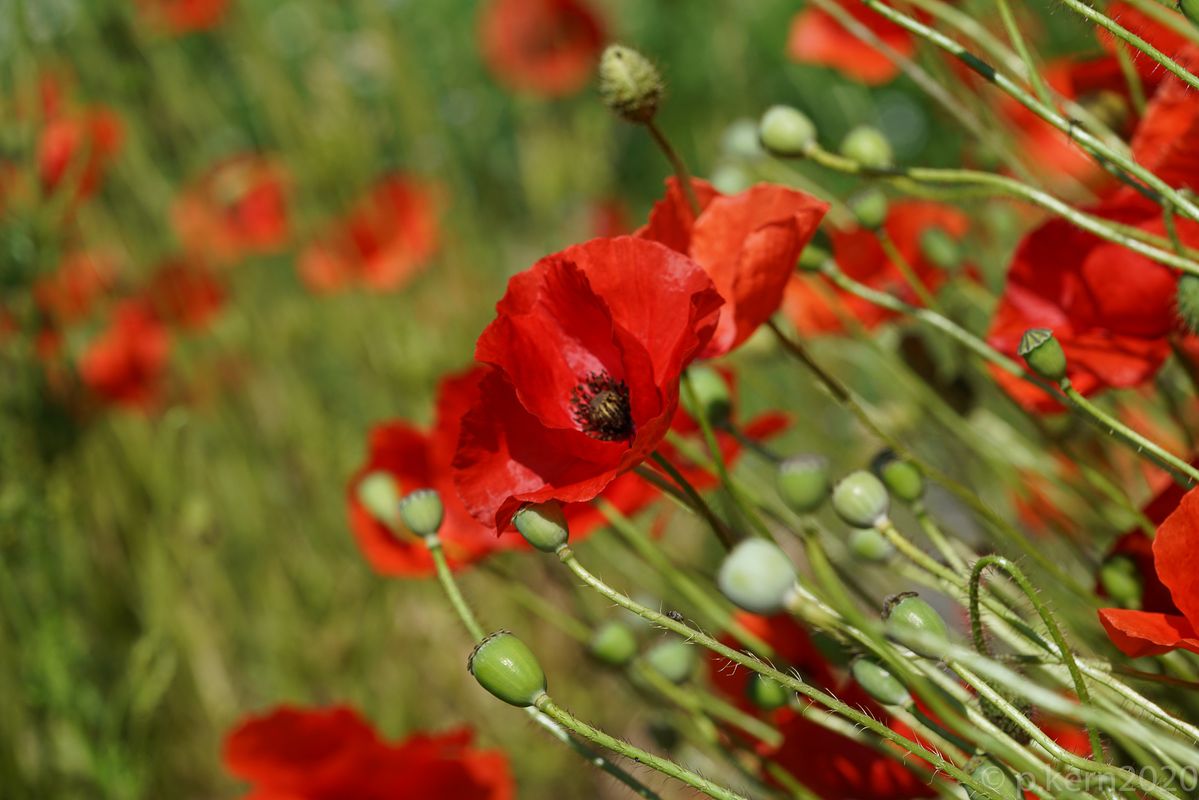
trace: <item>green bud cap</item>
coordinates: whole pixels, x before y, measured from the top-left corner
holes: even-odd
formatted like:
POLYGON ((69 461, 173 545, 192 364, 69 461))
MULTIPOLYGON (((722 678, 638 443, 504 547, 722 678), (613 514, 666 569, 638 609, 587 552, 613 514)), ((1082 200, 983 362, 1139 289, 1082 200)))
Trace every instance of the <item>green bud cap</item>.
POLYGON ((871 126, 864 125, 853 128, 842 141, 840 151, 843 156, 869 169, 880 170, 890 168, 893 163, 893 152, 890 144, 882 132, 871 126))
POLYGON ((859 470, 852 473, 840 481, 833 490, 832 501, 834 510, 848 524, 857 528, 865 528, 872 527, 886 516, 889 508, 889 499, 885 485, 871 473, 859 470))
POLYGON ((510 632, 501 630, 488 636, 477 645, 468 660, 468 670, 482 687, 499 699, 514 706, 525 707, 533 705, 540 696, 545 694, 547 685, 544 673, 535 655, 522 641, 510 632))
POLYGON ((1123 608, 1138 610, 1143 606, 1143 588, 1140 576, 1135 562, 1126 556, 1117 555, 1108 559, 1101 568, 1099 577, 1101 585, 1108 596, 1123 608))
POLYGON ((513 517, 513 524, 529 544, 538 550, 551 553, 555 552, 568 541, 569 533, 567 523, 560 504, 555 501, 544 503, 528 504, 519 509, 513 517))
POLYGON ((961 244, 945 230, 938 226, 932 226, 924 230, 921 234, 919 243, 921 252, 927 261, 935 266, 945 270, 954 269, 960 265, 963 259, 963 254, 961 244))
POLYGON ((1017 349, 1018 355, 1022 357, 1033 372, 1048 381, 1059 382, 1066 376, 1067 361, 1061 346, 1050 329, 1044 328, 1032 328, 1024 332, 1017 349))
POLYGON ((894 555, 895 548, 877 529, 873 528, 854 528, 850 533, 848 540, 848 546, 851 553, 857 558, 870 562, 886 562, 894 555))
POLYGON ((697 656, 694 647, 679 639, 669 639, 655 646, 646 654, 645 659, 649 666, 674 683, 681 684, 690 678, 697 665, 697 656))
POLYGON ((911 703, 912 698, 906 687, 884 666, 871 658, 861 657, 852 662, 851 671, 856 682, 874 699, 883 705, 905 707, 911 703))
POLYGON ((752 673, 746 685, 746 695, 756 707, 764 711, 772 711, 786 705, 792 693, 781 684, 772 679, 757 673, 752 673))
POLYGON ((871 187, 854 195, 849 202, 849 206, 860 226, 872 230, 882 227, 886 220, 888 209, 888 202, 885 192, 875 187, 871 187))
POLYGON ((902 502, 910 504, 922 498, 925 490, 925 484, 923 476, 919 469, 910 462, 899 458, 893 451, 887 449, 880 452, 872 461, 871 470, 883 483, 891 494, 902 502))
POLYGON ((778 491, 787 506, 797 513, 806 514, 815 512, 829 497, 831 490, 827 459, 818 455, 800 455, 788 459, 780 465, 777 478, 778 491))
POLYGON ((930 658, 939 658, 941 654, 935 642, 929 642, 925 640, 948 640, 949 632, 945 622, 935 609, 914 592, 905 592, 888 598, 884 606, 883 616, 886 622, 885 628, 888 635, 907 646, 915 653, 930 658))
POLYGON ((631 123, 646 123, 652 120, 658 109, 664 90, 664 85, 658 69, 643 54, 625 46, 613 44, 607 47, 601 57, 599 67, 599 90, 604 103, 615 113, 631 123))
POLYGON ((772 154, 783 157, 804 157, 808 148, 816 142, 816 128, 809 117, 794 107, 783 105, 774 105, 762 115, 758 130, 761 143, 772 154))
POLYGON ((597 659, 606 664, 619 667, 628 663, 636 654, 638 649, 636 637, 629 627, 617 621, 608 621, 595 630, 589 642, 589 651, 597 659))
POLYGON ((400 523, 399 508, 401 500, 397 481, 391 474, 381 471, 376 471, 368 474, 359 481, 356 490, 357 499, 375 519, 391 527, 398 527, 400 523))
POLYGON ((418 489, 405 496, 398 504, 400 518, 409 530, 420 536, 429 536, 437 533, 444 518, 444 508, 439 493, 433 489, 418 489))
POLYGON ((714 426, 727 422, 731 413, 731 398, 728 385, 719 372, 708 366, 698 365, 687 368, 686 380, 690 387, 690 392, 685 387, 681 394, 681 401, 685 411, 694 418, 706 417, 714 426))
POLYGON ((1181 276, 1178 281, 1176 298, 1178 315, 1184 326, 1192 334, 1199 333, 1199 277, 1188 273, 1181 276))
MULTIPOLYGON (((988 758, 984 758, 971 770, 971 776, 973 780, 1007 800, 1021 800, 1024 795, 1016 779, 1009 770, 988 758)), ((988 796, 966 784, 966 796, 972 800, 989 800, 988 796)))
POLYGON ((783 609, 785 600, 795 583, 796 575, 794 568, 786 554, 775 544, 765 539, 753 538, 739 543, 725 558, 718 572, 717 583, 723 594, 739 607, 754 613, 768 615, 776 613, 783 609))

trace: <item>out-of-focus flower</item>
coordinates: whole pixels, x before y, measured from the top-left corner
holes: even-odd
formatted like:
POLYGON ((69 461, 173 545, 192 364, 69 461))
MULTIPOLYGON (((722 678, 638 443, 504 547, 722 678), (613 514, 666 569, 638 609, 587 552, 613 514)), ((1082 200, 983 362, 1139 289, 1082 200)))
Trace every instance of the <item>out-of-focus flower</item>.
POLYGON ((230 5, 229 0, 137 0, 140 12, 150 24, 157 26, 174 35, 181 35, 215 28, 224 20, 230 5))
POLYGON ((605 39, 604 28, 597 14, 583 0, 490 0, 483 8, 480 19, 480 41, 486 64, 500 82, 512 89, 552 97, 570 95, 582 89, 589 81, 605 39))
POLYGON ((172 223, 186 250, 221 263, 235 262, 243 256, 277 252, 286 242, 289 235, 289 224, 285 177, 281 168, 269 160, 253 155, 241 155, 221 162, 210 169, 179 196, 172 208, 172 223))
POLYGON ((442 734, 413 734, 395 744, 385 742, 355 710, 345 707, 310 709, 282 706, 264 714, 244 719, 225 739, 222 758, 229 772, 251 784, 252 790, 246 800, 394 800, 398 798, 445 798, 449 800, 512 800, 515 790, 506 757, 500 752, 472 748, 473 732, 464 728, 442 734))
MULTIPOLYGON (((851 78, 870 85, 877 85, 889 82, 899 74, 899 68, 880 50, 864 42, 844 27, 832 16, 819 8, 809 7, 799 12, 792 21, 787 44, 787 54, 793 61, 831 67, 851 78)), ((910 57, 915 51, 915 41, 909 32, 897 24, 872 11, 859 0, 839 0, 841 6, 858 21, 879 37, 881 41, 901 55, 910 57)))
POLYGON ((79 371, 84 385, 103 401, 118 406, 143 409, 153 406, 159 397, 162 378, 166 369, 171 342, 167 330, 152 311, 137 301, 125 301, 114 308, 112 320, 109 326, 87 349, 80 362, 79 371))
POLYGON ((48 120, 39 137, 37 158, 39 178, 44 192, 53 193, 65 188, 73 191, 73 202, 79 202, 88 199, 99 189, 105 171, 119 150, 123 139, 123 126, 118 116, 109 109, 94 106, 48 120))
POLYGON ((57 325, 73 322, 85 317, 92 309, 95 302, 103 297, 115 285, 117 274, 115 262, 105 255, 86 251, 78 251, 65 257, 55 271, 37 279, 33 286, 34 301, 41 312, 57 325))
POLYGON ((223 307, 226 297, 225 288, 212 272, 200 263, 190 260, 178 260, 165 263, 155 269, 140 294, 143 303, 162 321, 169 324, 195 330, 206 327, 223 307))

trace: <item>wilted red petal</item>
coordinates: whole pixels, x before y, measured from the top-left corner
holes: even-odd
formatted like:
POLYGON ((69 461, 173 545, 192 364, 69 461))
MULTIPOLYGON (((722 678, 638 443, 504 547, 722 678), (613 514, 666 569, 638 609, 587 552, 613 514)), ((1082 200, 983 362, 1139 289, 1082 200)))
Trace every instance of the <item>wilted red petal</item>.
POLYGON ((580 0, 491 0, 481 11, 479 34, 486 63, 497 78, 512 89, 553 97, 571 94, 583 88, 590 79, 605 37, 600 19, 588 5, 580 0))
POLYGON ((1134 658, 1165 653, 1180 648, 1199 653, 1199 636, 1186 618, 1181 616, 1113 608, 1099 609, 1099 618, 1112 641, 1124 654, 1134 658))
MULTIPOLYGON (((829 14, 817 8, 807 8, 796 15, 792 22, 787 45, 788 55, 793 61, 828 66, 866 84, 876 85, 888 82, 899 74, 899 67, 880 50, 864 42, 845 28, 829 14)), ((873 12, 858 0, 839 0, 843 8, 880 38, 882 42, 903 56, 910 56, 915 50, 915 43, 910 33, 900 26, 873 12)))

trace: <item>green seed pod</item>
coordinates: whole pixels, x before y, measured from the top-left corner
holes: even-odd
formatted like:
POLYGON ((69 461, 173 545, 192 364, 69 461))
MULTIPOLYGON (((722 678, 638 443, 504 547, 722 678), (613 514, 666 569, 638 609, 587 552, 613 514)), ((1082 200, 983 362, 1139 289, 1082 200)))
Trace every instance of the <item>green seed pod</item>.
POLYGON ((883 170, 891 167, 893 163, 893 152, 890 144, 882 132, 871 126, 864 125, 853 128, 843 140, 840 149, 842 155, 866 168, 874 170, 883 170))
POLYGON ((759 139, 764 148, 774 155, 784 157, 803 157, 816 140, 816 128, 809 117, 794 107, 782 105, 777 105, 768 109, 762 117, 759 126, 759 139))
POLYGON ((888 201, 884 192, 876 187, 871 187, 854 195, 849 201, 849 206, 860 226, 867 229, 876 230, 882 227, 886 220, 888 211, 888 201))
POLYGON ((738 118, 725 129, 721 139, 721 149, 725 155, 736 159, 749 160, 760 158, 763 154, 758 132, 758 122, 750 118, 738 118))
POLYGON ((539 697, 545 694, 547 685, 544 673, 535 655, 522 641, 510 632, 501 630, 488 636, 476 646, 468 661, 468 670, 482 687, 499 699, 514 706, 525 707, 533 705, 539 697))
POLYGON ((1188 273, 1183 275, 1178 279, 1176 300, 1178 316, 1188 331, 1193 334, 1199 333, 1199 277, 1188 273))
POLYGON ((742 541, 727 555, 718 572, 717 582, 722 593, 738 606, 750 612, 767 615, 773 614, 782 610, 796 580, 795 570, 786 554, 776 545, 765 539, 755 538, 742 541))
POLYGON ((1135 562, 1126 556, 1117 555, 1108 559, 1100 569, 1100 583, 1106 594, 1122 608, 1138 610, 1143 606, 1143 588, 1141 578, 1135 562))
POLYGON ((544 503, 528 504, 519 509, 513 517, 513 524, 529 544, 540 551, 551 553, 555 552, 568 541, 569 535, 568 526, 560 504, 555 501, 544 503))
POLYGON ((912 701, 912 697, 906 687, 884 666, 871 658, 859 657, 852 662, 851 671, 856 682, 876 701, 886 706, 907 707, 912 701))
POLYGON ((629 627, 617 621, 608 621, 594 631, 589 643, 589 651, 597 659, 606 664, 619 667, 628 663, 636 655, 638 648, 636 637, 629 627))
POLYGON ((772 679, 757 673, 752 673, 746 685, 746 695, 755 706, 764 711, 772 711, 786 705, 792 693, 781 684, 772 679))
MULTIPOLYGON (((989 758, 982 758, 971 771, 971 777, 978 783, 1006 799, 1019 800, 1024 796, 1018 782, 1009 770, 989 758)), ((971 800, 990 800, 983 793, 967 785, 966 790, 967 797, 971 800)))
POLYGON ((405 526, 416 535, 425 536, 436 534, 440 528, 444 517, 444 508, 439 493, 433 489, 420 489, 410 493, 399 502, 399 514, 405 526))
POLYGON ((1063 349, 1051 330, 1044 328, 1032 328, 1024 332, 1016 352, 1022 357, 1033 372, 1049 381, 1060 382, 1066 375, 1067 362, 1063 349))
POLYGON ((657 68, 643 54, 625 46, 613 44, 608 47, 601 56, 599 67, 599 90, 604 103, 615 113, 631 123, 646 123, 652 120, 658 109, 664 90, 664 84, 657 68))
POLYGON ((681 401, 685 411, 695 419, 705 416, 713 425, 720 425, 729 419, 731 412, 731 398, 727 382, 715 369, 701 364, 687 368, 686 379, 692 391, 681 391, 681 401))
POLYGON ((887 599, 884 608, 883 615, 887 634, 908 647, 914 652, 928 658, 940 658, 941 654, 937 641, 948 641, 949 633, 945 622, 935 609, 913 592, 904 592, 887 599))
POLYGON ((709 181, 717 191, 723 194, 736 194, 746 190, 754 183, 753 177, 741 167, 735 164, 726 163, 715 166, 709 177, 709 181))
POLYGON ((885 485, 871 473, 859 470, 852 473, 841 480, 833 490, 832 497, 833 508, 843 521, 856 528, 873 527, 886 516, 889 508, 889 499, 885 485))
POLYGON ((907 504, 914 503, 923 497, 925 486, 923 475, 915 465, 908 461, 902 460, 891 449, 885 449, 876 455, 871 464, 871 470, 883 483, 892 496, 907 504))
POLYGON ((680 639, 669 639, 655 646, 646 654, 645 659, 648 665, 673 683, 680 684, 688 680, 693 673, 697 665, 697 656, 694 648, 680 639))
POLYGON ((398 483, 391 474, 381 471, 376 471, 368 474, 359 481, 356 490, 357 499, 375 519, 392 528, 398 527, 401 521, 399 512, 400 498, 398 483))
POLYGON ((857 558, 870 562, 888 562, 895 552, 894 546, 875 528, 853 528, 850 533, 848 540, 848 546, 851 553, 857 558))
POLYGON ((777 482, 779 494, 789 508, 800 514, 814 513, 827 499, 831 491, 827 459, 822 456, 806 454, 787 459, 779 467, 777 482))
POLYGON ((920 237, 920 251, 927 261, 935 266, 945 270, 951 270, 957 268, 963 260, 963 253, 960 243, 941 227, 933 226, 924 230, 920 237))

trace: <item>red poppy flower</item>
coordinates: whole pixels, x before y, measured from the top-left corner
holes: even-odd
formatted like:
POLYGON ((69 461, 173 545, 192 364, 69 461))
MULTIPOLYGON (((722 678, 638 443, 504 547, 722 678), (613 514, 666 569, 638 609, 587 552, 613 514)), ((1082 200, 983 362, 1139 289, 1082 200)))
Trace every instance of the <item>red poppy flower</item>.
POLYGON ((222 22, 228 10, 229 0, 138 0, 142 14, 153 24, 161 27, 172 34, 179 35, 212 29, 222 22))
POLYGON ((377 291, 386 291, 400 288, 425 267, 438 246, 439 230, 433 186, 404 175, 396 174, 384 178, 350 210, 328 235, 308 247, 301 257, 299 267, 301 277, 312 291, 325 293, 356 283, 377 291))
POLYGON ((492 0, 482 9, 479 32, 482 50, 487 65, 499 81, 512 89, 553 97, 569 95, 583 88, 589 81, 605 39, 602 23, 593 10, 581 0, 492 0))
POLYGON ((93 107, 77 113, 49 120, 41 133, 38 145, 38 166, 40 181, 45 192, 56 192, 68 181, 73 189, 73 199, 78 202, 89 198, 98 190, 107 167, 119 150, 123 139, 123 126, 115 113, 102 107, 93 107))
POLYGON ((88 347, 80 362, 80 375, 84 384, 103 400, 118 406, 144 408, 153 405, 158 398, 161 380, 166 368, 170 344, 168 333, 156 316, 141 303, 127 301, 116 307, 110 327, 88 347))
POLYGON ((226 297, 225 288, 208 269, 195 262, 179 260, 167 262, 156 269, 141 292, 142 301, 164 322, 193 330, 206 327, 223 307, 226 297))
POLYGON ((1158 528, 1152 544, 1153 561, 1157 579, 1168 589, 1174 608, 1164 612, 1107 608, 1099 610, 1099 617, 1113 642, 1122 652, 1131 657, 1159 654, 1179 648, 1199 653, 1199 504, 1199 492, 1192 490, 1183 497, 1176 508, 1158 528))
POLYGON ((479 400, 465 418, 454 466, 456 483, 467 508, 483 523, 503 529, 517 509, 526 502, 579 502, 593 499, 618 475, 636 466, 658 446, 675 416, 680 371, 697 355, 713 335, 722 301, 703 268, 660 244, 629 237, 593 240, 540 260, 533 267, 513 277, 492 321, 477 341, 476 359, 494 367, 482 380, 479 400))
POLYGON ((116 280, 116 267, 112 259, 98 254, 80 251, 67 256, 55 271, 36 280, 33 286, 34 300, 39 310, 56 324, 65 324, 82 318, 89 313, 94 303, 112 289, 116 280))
POLYGON ((799 256, 829 208, 826 203, 803 193, 772 184, 758 184, 736 195, 720 195, 707 181, 692 181, 702 211, 695 217, 676 179, 667 180, 666 196, 653 207, 647 224, 635 235, 659 242, 689 256, 705 270, 725 300, 717 330, 700 356, 711 359, 735 349, 778 310, 799 256))
MULTIPOLYGON (((864 327, 871 328, 894 317, 894 313, 854 295, 836 289, 822 277, 797 274, 792 276, 786 292, 784 311, 799 331, 807 335, 840 332, 844 329, 842 319, 847 315, 857 319, 864 327)), ((969 227, 969 217, 955 208, 927 201, 901 200, 890 204, 883 230, 924 286, 934 292, 945 282, 946 272, 932 263, 924 254, 922 238, 927 231, 938 228, 955 240, 964 237, 969 227)), ((909 303, 919 305, 921 301, 900 270, 885 254, 874 232, 855 227, 829 230, 833 259, 846 275, 873 288, 893 294, 909 303)))
MULTIPOLYGON (((799 12, 793 19, 787 44, 787 54, 793 61, 830 67, 856 80, 869 85, 879 85, 893 80, 899 73, 899 68, 885 55, 873 46, 864 42, 845 28, 833 17, 823 10, 812 7, 799 12)), ((881 41, 902 55, 911 56, 915 51, 915 41, 909 32, 901 26, 872 11, 859 0, 838 0, 845 10, 879 37, 881 41)))
POLYGON ((242 155, 221 162, 212 168, 178 198, 172 207, 172 222, 187 251, 225 263, 233 262, 245 255, 277 252, 286 242, 289 234, 288 210, 284 175, 278 166, 256 155, 242 155))
POLYGON ((471 731, 465 728, 437 735, 415 734, 393 745, 382 740, 371 726, 351 708, 306 709, 282 706, 263 715, 247 718, 226 737, 222 756, 228 771, 252 784, 254 800, 391 800, 402 797, 438 797, 459 800, 512 800, 515 786, 505 756, 499 752, 473 749, 471 731))

